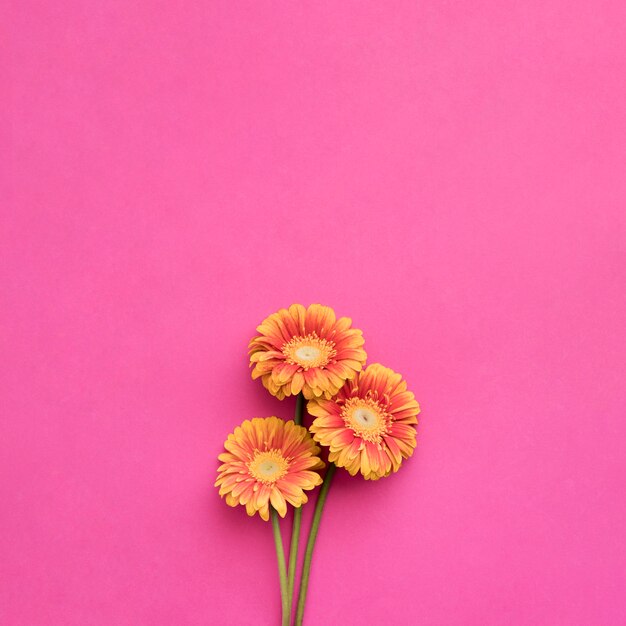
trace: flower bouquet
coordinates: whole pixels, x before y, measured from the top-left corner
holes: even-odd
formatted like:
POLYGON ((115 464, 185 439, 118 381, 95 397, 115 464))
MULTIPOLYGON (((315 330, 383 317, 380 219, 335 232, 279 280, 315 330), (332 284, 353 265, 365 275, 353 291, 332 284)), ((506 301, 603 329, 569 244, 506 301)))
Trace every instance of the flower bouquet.
POLYGON ((366 365, 363 336, 347 316, 337 319, 332 308, 316 304, 307 307, 295 304, 267 317, 257 328, 257 333, 248 346, 253 379, 260 379, 264 387, 279 400, 296 395, 295 419, 286 421, 274 416, 246 420, 226 439, 215 485, 228 504, 234 507, 242 504, 251 517, 257 513, 265 522, 271 519, 277 555, 282 605, 282 626, 302 625, 312 558, 322 513, 336 467, 345 468, 352 477, 361 474, 365 479, 376 480, 397 472, 403 461, 411 456, 416 446, 416 428, 419 406, 401 375, 380 364, 366 365), (298 595, 295 590, 302 508, 308 501, 308 493, 320 485, 303 561, 298 595), (289 505, 293 506, 293 523, 288 558, 286 562, 278 516, 285 518, 289 505), (314 418, 308 429, 302 425, 305 401, 307 412, 314 418), (320 445, 327 450, 327 465, 322 459, 320 445))

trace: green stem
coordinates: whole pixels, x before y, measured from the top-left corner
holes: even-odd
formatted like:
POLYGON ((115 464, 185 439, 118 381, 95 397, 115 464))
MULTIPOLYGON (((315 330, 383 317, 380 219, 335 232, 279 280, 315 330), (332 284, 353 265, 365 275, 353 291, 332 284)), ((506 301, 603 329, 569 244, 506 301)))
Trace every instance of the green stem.
POLYGON ((296 615, 295 626, 302 626, 311 564, 312 556, 318 531, 322 513, 326 499, 336 467, 333 463, 329 463, 328 469, 321 488, 316 505, 305 553, 302 571, 297 609, 296 615))
POLYGON ((289 599, 287 593, 287 580, 284 550, 277 511, 271 506, 270 511, 277 557, 280 582, 282 610, 282 626, 289 626, 290 620, 289 599))
POLYGON ((296 398, 296 407, 295 412, 294 421, 296 425, 301 425, 302 423, 304 404, 304 396, 300 392, 296 398))
POLYGON ((302 506, 294 509, 292 533, 290 548, 289 562, 288 579, 288 588, 289 608, 290 616, 292 611, 292 607, 295 603, 294 597, 295 581, 295 575, 297 564, 298 548, 301 525, 302 513, 302 506))
MULTIPOLYGON (((292 533, 290 544, 288 576, 288 586, 289 614, 291 617, 292 608, 294 601, 295 578, 297 563, 299 541, 302 513, 302 506, 294 509, 292 533)), ((302 421, 304 405, 304 397, 301 392, 296 399, 296 406, 294 419, 295 425, 301 425, 302 421)))

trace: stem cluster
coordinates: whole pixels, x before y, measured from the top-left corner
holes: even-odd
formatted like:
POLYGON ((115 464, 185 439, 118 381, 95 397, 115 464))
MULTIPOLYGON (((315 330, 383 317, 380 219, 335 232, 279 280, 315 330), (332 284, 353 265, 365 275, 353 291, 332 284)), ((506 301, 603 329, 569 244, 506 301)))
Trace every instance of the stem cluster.
MULTIPOLYGON (((287 571, 282 538, 280 530, 278 514, 274 508, 270 506, 272 524, 277 556, 280 582, 282 613, 282 626, 290 626, 295 599, 295 575, 297 564, 300 529, 301 529, 302 507, 295 508, 294 513, 289 555, 289 566, 287 571)), ((306 547, 302 568, 294 626, 302 626, 310 572, 312 557, 324 506, 336 467, 330 462, 318 496, 306 547)), ((294 422, 301 426, 304 406, 304 397, 299 393, 296 402, 296 408, 294 422)))

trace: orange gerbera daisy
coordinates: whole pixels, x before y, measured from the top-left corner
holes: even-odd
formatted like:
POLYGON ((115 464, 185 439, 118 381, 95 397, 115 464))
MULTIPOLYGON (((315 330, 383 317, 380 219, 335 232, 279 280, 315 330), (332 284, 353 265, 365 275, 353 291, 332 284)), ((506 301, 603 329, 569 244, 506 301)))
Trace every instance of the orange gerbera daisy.
POLYGON ((323 469, 324 464, 318 456, 320 449, 315 443, 306 428, 273 416, 244 421, 225 441, 226 452, 219 455, 220 465, 215 486, 220 488, 219 492, 230 506, 244 505, 250 517, 258 512, 263 520, 269 520, 269 504, 273 506, 282 518, 286 516, 287 502, 298 508, 308 500, 305 490, 310 490, 323 482, 317 470, 323 469))
POLYGON ((360 373, 356 379, 347 383, 333 400, 315 398, 308 403, 308 412, 315 417, 310 429, 316 441, 329 448, 329 461, 347 469, 352 476, 360 472, 367 479, 378 479, 398 470, 403 460, 411 456, 416 444, 416 428, 419 406, 400 374, 379 364, 372 364, 360 373))
POLYGON ((266 318, 256 330, 260 333, 252 339, 249 345, 250 363, 254 380, 260 377, 266 389, 279 399, 302 392, 306 399, 318 397, 332 398, 347 380, 353 379, 365 364, 366 354, 363 348, 364 341, 360 330, 351 328, 351 320, 345 316, 337 320, 332 308, 314 303, 307 308, 297 303, 286 309, 282 309, 266 318))

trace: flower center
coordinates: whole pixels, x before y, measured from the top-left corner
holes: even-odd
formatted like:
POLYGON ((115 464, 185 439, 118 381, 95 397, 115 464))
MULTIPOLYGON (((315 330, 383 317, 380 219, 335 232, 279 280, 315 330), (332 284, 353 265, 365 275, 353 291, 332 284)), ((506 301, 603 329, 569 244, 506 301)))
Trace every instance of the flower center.
POLYGON ((355 435, 367 441, 375 443, 380 443, 384 435, 388 433, 391 422, 391 417, 377 401, 371 398, 349 398, 344 404, 341 415, 347 428, 351 428, 355 435))
POLYGON ((279 450, 276 449, 263 452, 255 450, 252 460, 247 463, 250 475, 258 481, 266 484, 270 484, 274 483, 286 474, 289 466, 288 461, 284 458, 279 450))
POLYGON ((317 367, 322 368, 328 364, 336 355, 336 351, 334 348, 334 342, 319 338, 315 332, 306 335, 293 338, 283 346, 282 351, 285 356, 288 363, 298 365, 306 370, 317 367))

